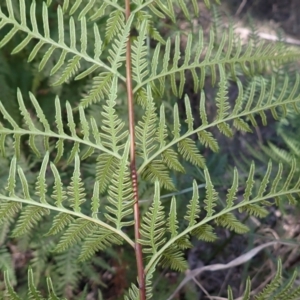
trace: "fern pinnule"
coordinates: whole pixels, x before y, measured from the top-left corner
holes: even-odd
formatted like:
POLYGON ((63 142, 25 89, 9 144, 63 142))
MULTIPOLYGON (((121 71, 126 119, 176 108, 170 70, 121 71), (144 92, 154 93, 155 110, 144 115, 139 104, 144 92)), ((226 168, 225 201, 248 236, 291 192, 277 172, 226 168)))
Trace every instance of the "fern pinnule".
POLYGON ((170 208, 169 215, 167 223, 168 227, 168 231, 170 232, 172 238, 176 236, 177 236, 178 232, 178 224, 176 206, 176 198, 172 196, 170 208))
POLYGON ((186 95, 184 99, 186 115, 186 119, 185 122, 187 123, 188 127, 188 131, 192 131, 194 127, 194 120, 190 103, 190 100, 187 95, 186 95))
POLYGON ((36 195, 38 196, 41 203, 45 204, 47 203, 46 198, 47 189, 46 178, 46 173, 48 165, 49 159, 49 152, 47 151, 43 159, 39 173, 36 183, 36 195))
POLYGON ((22 204, 18 202, 6 201, 1 199, 1 194, 0 196, 1 201, 0 214, 0 223, 1 225, 6 222, 11 222, 20 211, 22 208, 22 204))
POLYGON ((197 218, 198 218, 200 213, 199 196, 198 186, 196 181, 194 179, 193 184, 193 194, 191 199, 188 205, 187 206, 187 210, 186 214, 184 218, 185 219, 188 221, 188 227, 190 227, 196 224, 197 222, 197 218))
POLYGON ((68 225, 74 222, 74 219, 70 214, 66 213, 59 213, 54 217, 52 225, 48 232, 44 235, 46 236, 55 235, 59 233, 65 229, 68 225))
POLYGON ((243 202, 245 202, 249 201, 250 197, 252 194, 253 187, 255 182, 254 179, 255 166, 254 162, 252 162, 250 167, 250 171, 246 183, 245 191, 243 197, 243 202))
POLYGON ((71 206, 74 210, 77 213, 81 211, 81 204, 85 202, 86 200, 85 196, 86 196, 84 185, 81 179, 80 172, 80 159, 77 153, 75 156, 75 160, 73 176, 71 177, 71 181, 69 186, 67 188, 67 194, 69 195, 68 202, 69 200, 71 206))
POLYGON ((123 227, 132 225, 134 221, 132 220, 128 221, 124 220, 127 216, 131 215, 133 210, 132 208, 134 200, 133 199, 132 187, 130 179, 130 174, 128 168, 128 163, 129 147, 130 145, 128 140, 125 146, 123 156, 113 174, 112 178, 111 183, 108 187, 108 200, 109 204, 105 207, 108 213, 104 214, 108 221, 112 222, 119 231, 123 227))
POLYGON ((183 272, 187 270, 188 269, 188 265, 184 257, 184 256, 183 252, 175 245, 173 245, 164 251, 160 260, 159 263, 162 267, 166 268, 170 268, 176 271, 183 272))
POLYGON ((162 153, 162 160, 164 164, 166 164, 167 167, 172 170, 172 169, 179 172, 184 173, 185 173, 185 170, 183 166, 180 162, 178 157, 178 153, 174 150, 171 148, 169 148, 162 153))
POLYGON ((16 300, 21 300, 21 299, 14 290, 10 282, 8 271, 4 271, 4 280, 6 289, 5 294, 5 296, 9 297, 9 299, 16 300))
POLYGON ((88 220, 82 219, 75 219, 75 221, 69 225, 69 226, 64 232, 54 250, 56 252, 61 252, 65 251, 76 244, 77 244, 83 240, 92 233, 97 225, 94 223, 88 220))
MULTIPOLYGON (((165 188, 169 190, 176 190, 171 178, 170 179, 169 171, 165 165, 163 160, 154 160, 147 164, 147 167, 143 170, 141 174, 143 179, 148 180, 153 183, 157 181, 158 180, 163 188, 165 188)), ((172 167, 174 167, 173 164, 172 167)))
POLYGON ((120 162, 117 158, 111 155, 106 153, 102 153, 97 157, 96 168, 96 179, 99 184, 99 190, 102 195, 105 191, 106 191, 107 187, 111 181, 111 171, 117 169, 120 162))
POLYGON ((11 160, 10 165, 9 174, 7 182, 7 186, 5 188, 8 192, 9 196, 13 196, 15 195, 16 179, 16 170, 17 160, 15 155, 11 160))
POLYGON ((145 160, 149 158, 151 154, 157 147, 156 139, 156 135, 157 129, 156 130, 157 121, 157 117, 155 105, 152 95, 150 87, 148 85, 147 91, 147 95, 148 101, 146 106, 146 110, 144 115, 135 128, 136 137, 137 143, 137 151, 139 155, 145 160))
POLYGON ((103 124, 101 127, 102 131, 100 134, 104 146, 110 149, 115 153, 118 153, 120 149, 124 149, 124 139, 128 136, 128 131, 123 129, 125 124, 122 120, 116 113, 116 108, 115 110, 117 95, 117 79, 118 78, 114 77, 110 89, 109 99, 107 100, 106 105, 103 105, 103 110, 101 113, 103 117, 103 124))
POLYGON ((160 200, 160 188, 159 183, 157 180, 155 183, 155 190, 154 195, 153 202, 149 210, 144 216, 142 222, 140 231, 141 235, 141 239, 139 242, 144 246, 142 251, 149 254, 152 253, 156 253, 159 247, 165 243, 166 238, 164 237, 165 233, 165 229, 164 224, 166 223, 165 218, 164 210, 160 200))
POLYGON ((40 291, 38 291, 36 287, 34 282, 34 278, 32 269, 29 269, 28 272, 28 299, 42 299, 42 295, 40 291))
POLYGON ((274 292, 280 288, 282 279, 282 265, 281 260, 278 260, 277 267, 277 271, 274 278, 272 280, 263 290, 262 292, 255 296, 255 300, 262 300, 267 298, 271 298, 274 292))
POLYGON ((148 74, 148 57, 146 41, 147 35, 147 27, 148 23, 145 19, 140 26, 139 30, 139 34, 137 38, 138 39, 134 41, 132 45, 132 79, 138 84, 140 84, 148 74))
POLYGON ((108 230, 103 228, 98 227, 88 236, 87 236, 82 245, 80 254, 78 258, 79 261, 85 261, 91 258, 96 252, 104 250, 108 248, 113 245, 121 245, 123 242, 122 238, 108 230))
POLYGON ((96 103, 103 99, 107 96, 109 95, 110 89, 112 84, 113 74, 109 72, 101 72, 101 73, 94 77, 93 80, 91 88, 89 90, 88 94, 84 96, 81 100, 81 105, 85 108, 90 106, 91 104, 96 103))
POLYGON ((199 241, 200 240, 207 242, 214 242, 217 238, 217 236, 214 230, 214 227, 208 224, 204 224, 196 228, 191 231, 191 235, 196 237, 199 241))
POLYGON ((222 216, 218 217, 214 220, 217 225, 228 229, 235 232, 239 234, 243 234, 249 231, 249 229, 246 225, 241 223, 232 213, 224 213, 226 214, 222 214, 222 216))
POLYGON ((159 147, 160 149, 164 147, 166 143, 166 139, 168 136, 168 134, 166 122, 165 109, 164 105, 163 104, 160 106, 159 121, 157 132, 157 141, 158 141, 160 145, 159 147))
POLYGON ((264 194, 266 190, 267 186, 269 182, 269 180, 271 173, 272 167, 272 163, 270 160, 267 167, 267 171, 266 171, 264 176, 261 182, 260 181, 260 186, 257 193, 257 197, 263 197, 264 194))
POLYGON ((236 193, 237 195, 238 189, 238 180, 239 182, 238 172, 236 168, 234 168, 233 181, 232 185, 230 189, 228 189, 228 192, 226 196, 226 208, 229 208, 233 206, 234 204, 234 202, 237 198, 236 193))
POLYGON ((207 205, 203 208, 205 209, 207 213, 206 217, 211 217, 215 212, 214 208, 217 204, 218 198, 218 194, 215 190, 213 185, 208 171, 206 167, 204 170, 204 171, 206 186, 206 197, 204 201, 204 203, 207 205))
POLYGON ((36 226, 38 222, 42 220, 43 216, 48 215, 49 215, 50 211, 49 209, 40 206, 36 206, 28 205, 22 211, 20 216, 12 233, 13 237, 18 237, 27 233, 31 230, 36 226))

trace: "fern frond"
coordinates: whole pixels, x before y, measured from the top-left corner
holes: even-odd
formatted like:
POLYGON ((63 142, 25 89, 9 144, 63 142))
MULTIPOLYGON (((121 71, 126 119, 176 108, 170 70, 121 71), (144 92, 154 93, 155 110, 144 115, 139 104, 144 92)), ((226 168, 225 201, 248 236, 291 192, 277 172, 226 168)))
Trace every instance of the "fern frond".
MULTIPOLYGON (((68 127, 71 133, 70 135, 67 135, 64 130, 64 122, 62 118, 62 110, 59 98, 56 96, 55 103, 55 124, 57 129, 57 133, 51 130, 50 124, 46 119, 44 114, 35 97, 31 94, 30 95, 31 100, 35 108, 40 121, 44 127, 44 131, 40 130, 32 121, 26 109, 20 93, 18 91, 18 99, 20 106, 20 110, 29 128, 27 129, 20 128, 8 113, 0 101, 0 112, 3 116, 9 122, 13 129, 6 128, 4 126, 0 128, 0 134, 1 138, 13 134, 14 136, 14 143, 16 156, 20 157, 20 140, 21 136, 28 135, 30 136, 30 141, 29 145, 34 152, 36 152, 36 146, 34 143, 34 136, 40 136, 44 137, 45 152, 49 147, 49 137, 56 138, 57 140, 56 146, 57 154, 55 162, 58 162, 64 153, 64 141, 71 140, 74 144, 73 148, 69 156, 68 163, 70 163, 74 158, 76 153, 79 149, 79 145, 81 144, 100 150, 105 153, 109 153, 115 157, 120 158, 118 154, 105 147, 97 137, 94 142, 91 140, 87 131, 87 122, 83 110, 81 110, 80 117, 80 124, 82 128, 86 128, 82 139, 78 137, 71 106, 67 101, 66 105, 68 121, 68 127)), ((124 137, 126 133, 122 133, 120 139, 124 137)), ((92 126, 93 135, 95 130, 94 126, 92 126)))
MULTIPOLYGON (((72 15, 70 18, 69 28, 70 36, 69 34, 70 46, 68 46, 66 42, 63 14, 66 7, 58 5, 57 10, 58 32, 58 41, 53 40, 50 36, 48 9, 46 3, 43 3, 42 12, 43 33, 40 32, 36 17, 36 3, 34 0, 30 7, 30 16, 32 30, 26 23, 26 11, 25 0, 20 0, 20 10, 21 22, 18 21, 12 12, 7 15, 0 11, 1 28, 6 25, 13 26, 11 30, 0 42, 0 48, 9 42, 18 31, 22 31, 27 35, 17 47, 12 51, 13 54, 21 51, 33 40, 38 40, 34 47, 29 55, 28 61, 32 61, 45 45, 49 45, 48 49, 44 54, 43 58, 39 65, 39 70, 42 70, 53 55, 56 50, 60 50, 61 54, 56 64, 51 70, 51 74, 59 73, 61 74, 55 84, 61 84, 69 80, 78 70, 80 59, 93 64, 92 68, 95 69, 95 66, 103 68, 112 73, 125 80, 123 76, 119 74, 116 67, 112 68, 99 59, 102 52, 102 41, 96 24, 94 24, 94 59, 87 52, 87 22, 84 15, 87 11, 88 4, 80 14, 80 38, 81 46, 79 51, 76 46, 77 42, 76 31, 75 25, 76 23, 72 15), (70 57, 67 61, 67 56, 70 57)), ((71 15, 78 9, 77 4, 81 1, 77 1, 71 9, 71 15)), ((11 6, 11 0, 7 0, 7 4, 11 6)), ((126 32, 123 32, 123 37, 127 38, 126 32)))
POLYGON ((165 232, 164 224, 166 223, 165 219, 165 215, 163 210, 163 206, 161 205, 160 196, 160 186, 157 180, 155 183, 155 190, 154 195, 153 202, 148 212, 144 215, 141 226, 140 232, 142 237, 139 242, 144 246, 142 250, 146 253, 156 253, 159 247, 164 244, 166 239, 164 238, 165 232))

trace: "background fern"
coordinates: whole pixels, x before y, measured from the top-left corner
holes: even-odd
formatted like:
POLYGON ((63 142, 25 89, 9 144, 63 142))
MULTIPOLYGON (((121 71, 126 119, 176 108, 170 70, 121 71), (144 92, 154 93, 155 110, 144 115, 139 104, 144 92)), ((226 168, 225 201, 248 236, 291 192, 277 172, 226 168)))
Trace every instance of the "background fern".
MULTIPOLYGON (((118 261, 113 250, 127 253, 126 258, 131 266, 135 242, 132 236, 134 195, 129 158, 130 147, 128 129, 126 94, 126 47, 128 40, 132 42, 132 73, 136 121, 135 128, 137 173, 140 196, 154 198, 140 203, 142 221, 140 242, 147 257, 145 269, 147 299, 156 296, 155 277, 171 270, 184 272, 189 268, 186 257, 196 240, 211 242, 216 240, 220 232, 245 233, 252 228, 236 212, 252 217, 265 217, 274 199, 281 207, 285 198, 289 204, 295 204, 300 190, 297 178, 298 165, 287 152, 285 161, 291 166, 280 164, 277 170, 270 162, 258 180, 254 162, 245 173, 236 169, 224 178, 220 177, 227 160, 215 153, 222 149, 222 135, 229 138, 251 132, 258 124, 267 125, 271 119, 288 118, 289 112, 299 112, 299 76, 291 72, 283 76, 283 70, 300 58, 298 48, 286 47, 282 42, 273 44, 261 42, 254 28, 250 41, 246 46, 234 33, 233 26, 219 32, 222 16, 211 0, 205 0, 204 5, 212 10, 212 27, 207 30, 198 25, 189 33, 179 32, 170 37, 157 24, 169 15, 168 21, 176 23, 178 18, 188 21, 189 27, 201 12, 197 1, 157 1, 146 5, 139 1, 132 1, 132 15, 126 20, 122 1, 54 1, 38 2, 26 0, 15 1, 7 0, 0 5, 0 65, 6 67, 0 73, 0 80, 6 85, 0 103, 0 138, 2 159, 5 170, 0 186, 1 246, 3 257, 0 267, 7 270, 3 279, 7 290, 1 287, 1 296, 13 299, 25 298, 74 299, 100 296, 99 287, 105 289, 104 276, 106 272, 115 280, 119 280, 118 271, 124 278, 124 261, 118 261), (25 252, 29 249, 30 255, 23 260, 22 267, 33 267, 28 272, 28 290, 20 279, 26 272, 14 264, 15 252, 25 252), (32 70, 19 72, 7 66, 28 66, 25 60, 31 63, 32 70), (237 91, 234 98, 229 92, 233 85, 237 91), (205 192, 198 192, 201 183, 205 183, 205 192), (14 285, 19 295, 14 292, 14 285)), ((133 273, 129 272, 129 281, 117 284, 128 299, 138 299, 139 289, 133 273)), ((276 295, 281 269, 280 263, 274 280, 257 298, 276 295)), ((289 284, 277 293, 277 298, 289 292, 296 297, 298 290, 293 288, 294 274, 289 284)), ((298 146, 291 139, 284 138, 296 154, 298 146)), ((250 284, 247 280, 245 299, 250 295, 250 284)), ((274 152, 281 153, 272 146, 274 152)))

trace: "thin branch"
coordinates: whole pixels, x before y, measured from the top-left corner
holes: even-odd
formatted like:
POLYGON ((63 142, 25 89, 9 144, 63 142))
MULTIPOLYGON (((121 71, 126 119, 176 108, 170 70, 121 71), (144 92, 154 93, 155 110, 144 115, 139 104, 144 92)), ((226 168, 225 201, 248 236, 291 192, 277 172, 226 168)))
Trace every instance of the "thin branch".
MULTIPOLYGON (((135 239, 135 252, 137 265, 138 277, 138 283, 140 296, 140 300, 146 300, 145 278, 143 260, 142 247, 139 242, 140 238, 140 217, 139 204, 137 182, 137 174, 135 156, 135 129, 134 114, 133 91, 132 85, 131 62, 131 45, 129 37, 127 42, 126 63, 126 80, 128 103, 129 126, 130 138, 130 161, 131 177, 134 200, 134 217, 135 223, 134 227, 135 239)), ((125 0, 125 4, 126 20, 128 20, 131 14, 130 7, 130 0, 125 0)))

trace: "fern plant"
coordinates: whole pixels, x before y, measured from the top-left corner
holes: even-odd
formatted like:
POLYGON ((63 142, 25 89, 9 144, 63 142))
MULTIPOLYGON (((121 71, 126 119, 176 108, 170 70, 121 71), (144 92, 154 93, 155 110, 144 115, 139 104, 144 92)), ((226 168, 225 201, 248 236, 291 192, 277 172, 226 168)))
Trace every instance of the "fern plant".
MULTIPOLYGON (((18 33, 22 41, 10 52, 14 54, 23 51, 28 54, 28 62, 37 63, 39 72, 48 69, 53 87, 88 78, 85 91, 78 99, 79 105, 73 105, 58 96, 54 99, 55 120, 50 122, 35 95, 29 92, 29 105, 19 88, 16 92, 22 122, 18 122, 1 100, 0 151, 4 157, 9 151, 8 141, 12 138, 14 151, 6 182, 0 189, 0 221, 7 228, 12 228, 11 234, 15 237, 29 234, 46 219, 51 219, 51 226, 45 236, 59 236, 54 252, 63 252, 73 247, 79 247, 78 260, 82 262, 91 259, 96 253, 112 246, 127 243, 135 254, 137 266, 137 282, 133 282, 124 299, 151 299, 152 293, 153 274, 159 265, 183 272, 188 268, 183 250, 193 247, 188 237, 193 236, 201 240, 212 241, 217 238, 215 228, 220 226, 238 233, 245 233, 249 228, 237 218, 235 211, 262 217, 268 213, 265 207, 284 198, 294 203, 300 191, 300 181, 293 181, 295 167, 294 163, 287 178, 282 179, 282 167, 279 167, 274 179, 270 178, 272 167, 270 163, 257 191, 254 192, 255 167, 252 163, 242 197, 238 197, 239 175, 235 168, 232 185, 228 190, 225 208, 218 208, 218 194, 212 182, 205 158, 199 150, 201 144, 216 152, 220 145, 210 130, 215 127, 227 137, 231 137, 238 131, 251 132, 251 127, 257 125, 257 115, 267 124, 265 111, 270 111, 275 119, 286 114, 289 107, 298 112, 299 92, 299 76, 294 83, 290 92, 285 94, 288 77, 283 81, 277 81, 275 74, 265 81, 262 75, 266 72, 272 73, 275 65, 299 59, 300 52, 296 49, 249 43, 246 47, 234 36, 232 27, 218 39, 214 27, 210 32, 207 44, 201 27, 197 36, 188 33, 183 51, 180 35, 165 40, 155 27, 153 19, 169 17, 174 23, 178 7, 188 21, 199 14, 197 0, 191 0, 188 4, 183 1, 124 1, 99 1, 65 0, 55 4, 50 0, 41 3, 23 0, 15 1, 7 0, 0 3, 1 48, 7 47, 18 33), (199 200, 198 183, 194 180, 192 184, 193 195, 187 204, 184 220, 178 220, 176 197, 172 198, 169 212, 164 209, 160 195, 163 190, 177 190, 171 175, 185 171, 186 162, 204 171, 206 192, 203 206, 199 200), (27 172, 19 163, 22 156, 24 137, 35 156, 41 159, 34 185, 28 181, 27 172), (192 74, 194 91, 200 94, 199 110, 200 126, 195 126, 193 109, 188 97, 183 95, 187 71, 192 74), (211 119, 206 110, 205 80, 208 76, 218 89, 215 101, 216 117, 211 119), (178 105, 173 105, 171 118, 163 101, 168 86, 177 98, 184 96, 185 120, 181 120, 178 105), (142 184, 154 185, 153 202, 144 214, 140 213, 139 188, 142 184), (81 168, 85 161, 89 164, 96 161, 92 189, 84 184, 81 168), (128 121, 124 118, 119 110, 120 96, 126 90, 127 95, 128 121), (228 92, 229 79, 235 81, 238 88, 238 95, 233 104, 229 101, 228 92), (49 10, 55 10, 58 25, 57 36, 50 31, 49 10), (239 78, 239 74, 255 78, 245 90, 239 78), (63 168, 72 168, 72 176, 68 181, 61 177, 63 168), (156 39, 155 49, 150 48, 149 38, 156 39), (101 34, 99 28, 105 18, 105 33, 101 34), (282 93, 276 94, 278 85, 282 85, 282 93), (136 29, 137 37, 130 36, 132 29, 136 29), (134 226, 134 238, 129 232, 134 226), (37 9, 42 13, 38 21, 37 9), (66 165, 59 164, 66 157, 66 165)), ((28 272, 28 299, 41 299, 45 296, 36 287, 32 270, 28 272)), ((10 283, 9 274, 5 272, 5 298, 20 299, 10 283)), ((51 280, 47 277, 48 299, 58 299, 51 280)), ((289 299, 296 299, 297 290, 289 295, 289 299)), ((250 284, 248 284, 244 299, 248 299, 250 284)), ((213 1, 205 0, 206 7, 210 7, 213 1)), ((229 288, 229 299, 233 297, 229 288)), ((274 293, 274 285, 269 290, 274 293)))

